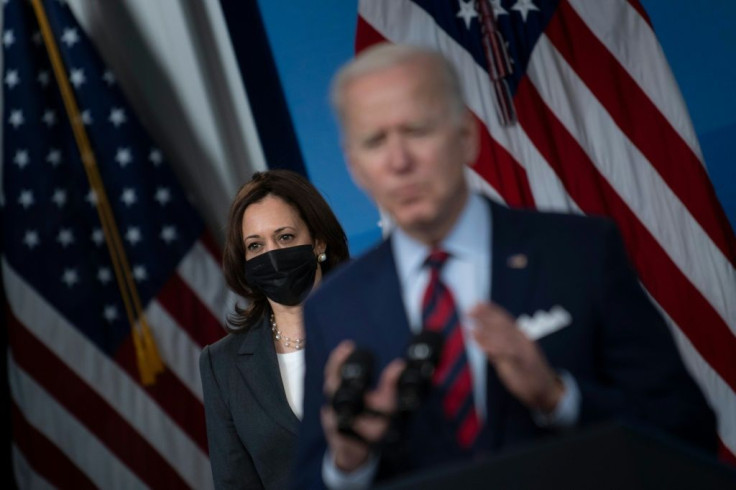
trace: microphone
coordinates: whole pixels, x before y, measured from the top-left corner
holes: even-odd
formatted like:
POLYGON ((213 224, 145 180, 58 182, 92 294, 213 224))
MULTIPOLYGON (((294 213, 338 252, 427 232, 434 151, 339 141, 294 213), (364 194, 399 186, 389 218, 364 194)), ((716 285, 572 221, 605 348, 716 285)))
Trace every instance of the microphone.
POLYGON ((354 436, 351 426, 355 417, 365 409, 364 400, 364 395, 372 381, 374 365, 374 358, 371 352, 357 348, 349 356, 342 365, 340 369, 340 384, 333 396, 332 403, 337 419, 338 429, 341 433, 354 436))
POLYGON ((399 378, 397 385, 397 409, 399 413, 405 415, 418 409, 429 393, 432 386, 432 378, 440 357, 444 340, 443 335, 439 332, 423 330, 413 338, 407 349, 406 356, 406 366, 399 378))

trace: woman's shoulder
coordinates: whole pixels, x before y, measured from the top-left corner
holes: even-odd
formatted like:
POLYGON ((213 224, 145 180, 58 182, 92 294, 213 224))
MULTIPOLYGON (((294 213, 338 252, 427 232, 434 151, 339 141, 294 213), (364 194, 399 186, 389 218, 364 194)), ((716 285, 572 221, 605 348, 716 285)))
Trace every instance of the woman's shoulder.
POLYGON ((241 331, 230 332, 224 337, 215 342, 204 347, 201 355, 207 355, 213 358, 227 358, 238 355, 239 351, 248 343, 257 342, 260 335, 258 335, 261 329, 267 328, 267 320, 261 319, 248 328, 241 331))

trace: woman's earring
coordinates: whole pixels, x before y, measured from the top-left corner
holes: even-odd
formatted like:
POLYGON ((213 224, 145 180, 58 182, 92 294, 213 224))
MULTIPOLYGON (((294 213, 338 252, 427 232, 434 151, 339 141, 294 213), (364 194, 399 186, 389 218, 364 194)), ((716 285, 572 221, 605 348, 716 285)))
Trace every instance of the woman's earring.
POLYGON ((326 253, 322 252, 324 253, 320 253, 317 258, 318 262, 324 262, 327 260, 327 256, 326 253))

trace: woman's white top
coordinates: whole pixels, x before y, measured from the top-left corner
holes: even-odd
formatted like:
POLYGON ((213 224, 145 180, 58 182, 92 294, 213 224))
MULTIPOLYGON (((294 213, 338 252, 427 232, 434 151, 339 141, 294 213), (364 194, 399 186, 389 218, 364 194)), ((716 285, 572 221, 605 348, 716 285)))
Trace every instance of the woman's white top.
POLYGON ((304 349, 287 353, 277 353, 278 362, 281 376, 287 400, 294 414, 301 420, 303 412, 303 402, 304 380, 305 362, 304 349))

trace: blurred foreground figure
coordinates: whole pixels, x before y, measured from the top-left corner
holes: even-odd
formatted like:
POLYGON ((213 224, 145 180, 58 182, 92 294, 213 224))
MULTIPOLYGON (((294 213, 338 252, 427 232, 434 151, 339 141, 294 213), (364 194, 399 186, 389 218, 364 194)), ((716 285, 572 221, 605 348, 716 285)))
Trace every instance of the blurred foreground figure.
POLYGON ((345 152, 353 178, 397 224, 388 239, 328 279, 305 304, 306 348, 305 409, 294 476, 297 488, 359 488, 396 475, 487 454, 558 431, 609 419, 619 419, 658 428, 709 451, 716 450, 715 417, 683 365, 667 326, 639 284, 614 224, 604 219, 508 209, 470 192, 464 177, 464 167, 474 162, 480 148, 476 123, 464 104, 454 68, 439 54, 422 48, 381 44, 362 53, 338 72, 333 87, 333 102, 341 124, 345 152), (428 398, 410 415, 397 418, 397 386, 405 367, 404 354, 414 335, 423 331, 440 332, 445 339, 428 398), (356 348, 372 353, 375 360, 374 382, 362 397, 362 408, 348 428, 338 422, 331 400, 346 374, 340 370, 356 348))

